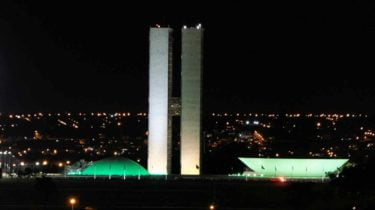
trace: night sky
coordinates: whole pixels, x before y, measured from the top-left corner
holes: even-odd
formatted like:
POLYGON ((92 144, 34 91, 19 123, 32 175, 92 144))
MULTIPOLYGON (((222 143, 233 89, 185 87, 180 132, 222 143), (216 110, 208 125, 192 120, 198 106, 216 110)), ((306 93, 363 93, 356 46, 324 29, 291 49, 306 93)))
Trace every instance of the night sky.
POLYGON ((192 25, 202 23, 205 29, 204 96, 204 108, 206 112, 226 111, 231 112, 359 112, 374 113, 375 101, 374 69, 375 65, 375 3, 368 3, 364 1, 342 1, 338 3, 319 3, 315 1, 300 3, 274 3, 270 1, 263 3, 200 4, 192 2, 166 3, 145 3, 131 4, 126 1, 103 1, 99 3, 92 1, 5 1, 0 2, 0 112, 63 111, 147 111, 148 81, 148 27, 156 24, 169 25, 178 31, 183 24, 192 25))

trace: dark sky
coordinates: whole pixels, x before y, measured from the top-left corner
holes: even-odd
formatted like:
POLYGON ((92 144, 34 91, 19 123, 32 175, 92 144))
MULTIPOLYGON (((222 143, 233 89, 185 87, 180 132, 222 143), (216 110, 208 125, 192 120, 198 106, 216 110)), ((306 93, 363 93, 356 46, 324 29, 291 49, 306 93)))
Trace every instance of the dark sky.
POLYGON ((375 102, 375 90, 374 79, 371 75, 375 66, 375 4, 364 1, 340 1, 340 3, 321 3, 317 1, 309 1, 302 3, 279 3, 259 1, 255 3, 206 4, 190 2, 181 2, 173 4, 161 3, 143 3, 131 4, 125 1, 51 1, 4 1, 0 3, 0 112, 15 111, 19 112, 38 111, 146 111, 148 90, 148 27, 156 23, 168 24, 177 30, 184 24, 194 24, 201 22, 205 28, 204 101, 205 111, 233 111, 298 112, 374 112, 375 102))

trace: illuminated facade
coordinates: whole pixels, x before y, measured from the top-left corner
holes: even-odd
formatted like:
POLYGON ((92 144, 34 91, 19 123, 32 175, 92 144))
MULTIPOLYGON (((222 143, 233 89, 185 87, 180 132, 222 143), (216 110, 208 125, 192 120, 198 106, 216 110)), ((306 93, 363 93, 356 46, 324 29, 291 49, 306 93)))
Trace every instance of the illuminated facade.
POLYGON ((148 171, 152 174, 166 174, 170 173, 171 169, 171 118, 169 114, 169 103, 172 91, 172 36, 171 38, 172 29, 168 28, 150 28, 149 75, 149 99, 148 140, 148 171))
POLYGON ((172 62, 173 58, 172 51, 172 29, 159 27, 150 29, 150 58, 149 69, 150 73, 149 92, 149 120, 148 153, 148 171, 152 174, 168 174, 171 172, 172 148, 172 116, 181 113, 181 156, 180 160, 181 170, 181 174, 190 175, 200 175, 201 115, 201 97, 202 75, 202 54, 203 30, 200 24, 196 27, 192 28, 182 28, 181 68, 181 112, 175 107, 180 107, 176 102, 180 101, 176 98, 172 98, 172 62))
POLYGON ((200 155, 201 139, 201 110, 202 98, 201 94, 202 84, 202 64, 203 56, 202 52, 203 40, 203 29, 199 28, 182 28, 182 35, 181 78, 181 147, 181 175, 200 175, 200 165, 201 159, 200 155))
POLYGON ((308 179, 325 178, 329 173, 333 173, 338 171, 344 164, 348 162, 348 159, 300 159, 278 158, 250 158, 240 157, 239 159, 249 168, 254 171, 255 176, 267 178, 280 177, 308 179))
POLYGON ((76 176, 140 176, 149 175, 146 169, 137 163, 129 159, 123 158, 107 158, 102 160, 96 161, 83 168, 70 169, 67 173, 67 175, 76 176))

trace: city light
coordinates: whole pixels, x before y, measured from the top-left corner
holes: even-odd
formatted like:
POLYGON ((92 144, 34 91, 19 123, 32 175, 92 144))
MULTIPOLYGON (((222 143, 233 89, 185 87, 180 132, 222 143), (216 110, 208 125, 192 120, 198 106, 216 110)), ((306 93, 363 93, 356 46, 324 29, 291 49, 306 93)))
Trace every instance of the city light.
POLYGON ((71 205, 71 209, 74 210, 74 207, 77 203, 78 202, 76 198, 74 197, 70 197, 68 200, 69 204, 71 205))
MULTIPOLYGON (((370 152, 375 150, 375 130, 367 121, 365 114, 351 113, 346 114, 334 113, 286 113, 282 114, 272 113, 264 113, 216 112, 207 114, 209 120, 212 120, 212 130, 204 131, 205 148, 209 153, 213 153, 231 143, 242 144, 247 151, 257 157, 273 157, 294 158, 301 155, 312 158, 339 158, 345 159, 351 157, 354 152, 359 152, 364 147, 370 152), (317 143, 322 144, 314 149, 303 149, 299 151, 288 149, 279 148, 272 143, 280 140, 279 137, 271 135, 277 129, 288 135, 292 136, 300 132, 315 133, 308 137, 313 144, 317 143), (345 146, 332 142, 332 136, 337 136, 336 138, 345 144, 345 146), (353 124, 354 129, 346 129, 348 123, 353 124)), ((107 112, 85 113, 72 113, 69 117, 67 112, 60 115, 56 113, 41 113, 43 117, 38 113, 12 114, 12 121, 0 122, 0 128, 13 128, 12 132, 20 133, 24 145, 20 147, 18 142, 10 141, 5 137, 0 139, 1 143, 0 154, 4 157, 13 158, 13 155, 20 160, 11 163, 7 166, 15 165, 22 167, 26 166, 29 161, 32 166, 46 166, 52 163, 57 167, 63 167, 72 163, 65 159, 71 155, 78 157, 83 154, 92 156, 98 160, 110 155, 114 156, 133 155, 135 162, 145 164, 136 154, 147 151, 147 144, 144 140, 148 138, 148 130, 142 131, 141 135, 137 137, 143 141, 122 141, 120 135, 109 137, 109 131, 115 127, 126 125, 131 121, 145 123, 147 122, 147 114, 142 112, 135 113, 123 112, 111 113, 107 112), (51 133, 47 132, 43 128, 33 126, 32 130, 22 134, 22 129, 26 126, 45 121, 50 123, 52 130, 60 129, 64 131, 61 136, 51 139, 51 133), (76 125, 82 125, 76 129, 80 132, 88 128, 94 136, 79 138, 64 135, 76 125), (53 140, 34 142, 28 140, 39 139, 53 140), (33 143, 42 146, 34 147, 33 143), (35 159, 28 159, 36 155, 35 159), (62 165, 56 160, 61 160, 62 165), (51 154, 55 157, 50 159, 51 154)), ((47 172, 54 167, 42 169, 47 172)), ((5 136, 9 135, 5 130, 5 136)), ((4 116, 9 120, 8 115, 4 116)))
POLYGON ((278 177, 278 180, 281 182, 286 182, 286 178, 284 177, 278 177))
POLYGON ((210 204, 209 207, 210 210, 215 210, 215 205, 214 204, 210 204))
POLYGON ((126 1, 75 2, 6 1, 1 5, 0 20, 0 209, 132 209, 336 209, 371 209, 375 204, 375 180, 372 175, 375 168, 375 80, 370 74, 375 64, 372 53, 375 48, 375 4, 370 1, 301 1, 297 3, 260 1, 242 2, 166 2, 160 1, 131 3, 126 1))

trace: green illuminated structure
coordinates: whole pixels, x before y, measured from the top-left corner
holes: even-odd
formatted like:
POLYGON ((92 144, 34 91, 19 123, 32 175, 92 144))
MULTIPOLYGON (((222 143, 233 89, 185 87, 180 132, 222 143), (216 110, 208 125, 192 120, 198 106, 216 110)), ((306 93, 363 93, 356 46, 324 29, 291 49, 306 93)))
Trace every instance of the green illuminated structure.
POLYGON ((309 179, 324 178, 328 175, 326 174, 335 172, 343 166, 349 159, 299 159, 277 158, 254 158, 238 157, 242 162, 254 172, 253 174, 254 176, 267 178, 280 177, 294 178, 309 179))
POLYGON ((78 176, 140 176, 149 175, 148 171, 143 167, 134 161, 124 158, 108 158, 93 162, 83 167, 68 170, 67 175, 78 176))

